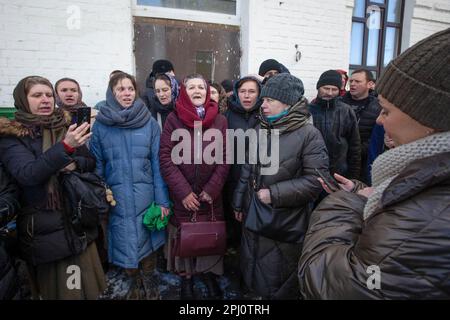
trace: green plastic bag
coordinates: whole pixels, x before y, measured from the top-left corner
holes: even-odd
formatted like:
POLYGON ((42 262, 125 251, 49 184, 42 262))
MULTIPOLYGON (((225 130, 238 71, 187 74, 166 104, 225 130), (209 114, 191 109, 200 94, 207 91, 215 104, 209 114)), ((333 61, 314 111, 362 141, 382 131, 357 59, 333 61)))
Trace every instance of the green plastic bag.
POLYGON ((157 205, 153 202, 151 206, 149 207, 144 215, 143 220, 143 224, 151 231, 158 231, 163 230, 167 226, 169 219, 173 212, 172 211, 171 205, 170 208, 170 212, 168 216, 166 216, 162 221, 161 218, 161 209, 159 205, 157 205))

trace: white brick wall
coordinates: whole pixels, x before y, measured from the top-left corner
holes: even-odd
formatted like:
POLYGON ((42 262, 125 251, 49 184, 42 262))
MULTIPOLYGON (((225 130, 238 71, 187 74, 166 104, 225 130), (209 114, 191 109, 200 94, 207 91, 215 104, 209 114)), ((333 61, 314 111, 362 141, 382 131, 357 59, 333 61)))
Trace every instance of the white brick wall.
POLYGON ((426 37, 434 33, 450 27, 450 0, 416 0, 411 26, 411 31, 410 44, 411 46, 426 37))
MULTIPOLYGON (((249 55, 243 59, 248 59, 248 63, 242 64, 247 67, 241 71, 245 73, 257 73, 261 62, 269 58, 273 58, 284 64, 292 74, 302 79, 305 86, 305 95, 310 98, 316 95, 316 83, 321 73, 329 69, 348 69, 349 54, 353 0, 324 0, 320 1, 310 0, 287 0, 283 1, 275 0, 249 0, 249 7, 250 23, 248 41, 248 48, 243 47, 243 53, 249 55), (299 62, 295 62, 295 45, 297 43, 302 54, 302 58, 299 62)), ((244 28, 241 32, 247 32, 244 28)))
POLYGON ((12 90, 19 80, 28 75, 42 75, 54 83, 61 77, 72 77, 79 81, 84 95, 83 100, 89 105, 93 105, 104 98, 109 74, 113 69, 120 69, 134 74, 134 56, 132 50, 132 25, 131 4, 130 0, 97 0, 93 1, 83 0, 72 1, 64 0, 42 0, 38 1, 30 0, 0 0, 0 107, 13 107, 12 90), (69 30, 67 23, 72 14, 67 9, 73 5, 78 6, 81 14, 80 29, 69 30))
MULTIPOLYGON (((133 47, 133 33, 131 0, 39 0, 0 0, 0 107, 13 105, 12 92, 16 83, 25 76, 35 74, 47 77, 53 82, 64 76, 75 78, 80 82, 86 103, 92 105, 103 99, 110 71, 117 68, 135 74, 133 47), (66 9, 75 4, 81 9, 81 29, 72 31, 66 26, 70 15, 66 9)), ((242 70, 243 75, 257 72, 261 62, 269 58, 275 58, 285 65, 292 73, 303 80, 308 98, 316 96, 315 85, 321 73, 327 69, 348 68, 353 0, 241 0, 242 70), (296 43, 303 56, 300 62, 295 61, 296 43)), ((404 0, 413 5, 411 22, 404 34, 406 47, 437 31, 450 27, 450 0, 404 0)))

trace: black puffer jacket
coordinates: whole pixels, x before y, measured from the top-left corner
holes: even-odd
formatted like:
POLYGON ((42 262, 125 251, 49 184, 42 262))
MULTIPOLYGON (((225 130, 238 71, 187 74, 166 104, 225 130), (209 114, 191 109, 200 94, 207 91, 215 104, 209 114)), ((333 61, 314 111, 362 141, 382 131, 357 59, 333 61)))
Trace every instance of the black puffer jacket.
MULTIPOLYGON (((235 192, 233 202, 234 210, 246 213, 250 200, 252 190, 250 177, 255 176, 260 185, 260 189, 270 188, 273 210, 274 214, 281 216, 294 213, 300 216, 301 223, 297 235, 297 241, 290 243, 284 243, 263 237, 243 228, 241 247, 241 268, 244 282, 258 294, 267 298, 276 299, 295 299, 299 293, 295 275, 297 270, 295 266, 299 257, 311 210, 311 205, 322 190, 314 169, 328 170, 328 159, 325 144, 319 131, 312 124, 308 123, 292 131, 281 131, 279 138, 279 170, 273 175, 258 175, 255 171, 255 165, 247 164, 243 166, 240 179, 235 192)), ((306 101, 302 108, 307 112, 306 101)), ((269 138, 272 144, 274 139, 272 134, 269 138)), ((258 124, 257 131, 262 130, 258 124)), ((275 124, 273 129, 278 129, 275 124)))
POLYGON ((356 179, 360 176, 361 160, 361 143, 359 134, 358 125, 355 114, 351 107, 346 104, 339 98, 328 100, 324 100, 318 97, 313 104, 309 104, 309 110, 313 116, 314 126, 321 132, 327 147, 330 161, 330 172, 339 174, 352 179, 356 179))
POLYGON ((372 130, 375 125, 377 117, 380 115, 381 109, 378 99, 375 95, 371 94, 363 102, 359 101, 355 101, 352 97, 349 92, 342 98, 343 102, 352 107, 356 115, 358 123, 361 141, 362 149, 362 157, 367 157, 367 152, 370 138, 372 130))
POLYGON ((157 121, 160 126, 162 132, 164 125, 169 114, 174 110, 174 105, 172 101, 168 106, 163 106, 155 95, 151 98, 147 99, 148 103, 147 106, 149 109, 151 113, 153 118, 157 121))
MULTIPOLYGON (((2 164, 0 162, 0 228, 3 228, 15 214, 18 207, 18 189, 12 181, 9 175, 4 169, 2 164)), ((8 243, 2 241, 2 236, 0 233, 0 300, 11 299, 14 297, 17 292, 17 288, 16 283, 17 283, 16 274, 11 261, 7 247, 8 243)))
MULTIPOLYGON (((74 160, 77 166, 77 170, 86 171, 93 171, 95 167, 95 160, 86 147, 77 148, 73 154, 68 155, 61 142, 55 144, 44 153, 42 151, 42 137, 38 131, 36 139, 29 136, 21 137, 22 131, 21 125, 16 122, 0 123, 0 159, 21 188, 20 201, 22 208, 17 218, 17 228, 22 258, 33 265, 43 264, 65 258, 74 254, 70 244, 71 233, 67 226, 67 221, 62 211, 44 209, 47 197, 47 183, 51 176, 56 174, 74 160)), ((93 230, 86 230, 89 243, 97 238, 97 228, 93 230)))
MULTIPOLYGON (((245 132, 249 129, 254 129, 259 122, 259 112, 262 102, 261 100, 257 102, 253 108, 247 111, 237 100, 236 95, 233 95, 228 101, 228 108, 225 116, 228 122, 228 129, 232 129, 234 130, 241 129, 245 132)), ((238 155, 239 152, 243 152, 248 153, 248 140, 246 140, 245 147, 245 151, 238 148, 237 142, 235 138, 234 149, 234 161, 232 167, 231 165, 230 173, 227 180, 227 186, 233 191, 239 179, 241 169, 242 165, 237 163, 238 155)), ((232 199, 232 196, 228 198, 232 199)))
POLYGON ((353 193, 340 191, 327 197, 313 213, 299 264, 299 278, 301 291, 304 297, 310 299, 450 299, 450 153, 444 153, 416 161, 409 165, 394 179, 383 193, 380 206, 366 221, 362 219, 366 198, 353 193), (379 275, 380 289, 369 290, 368 285, 377 287, 377 275, 379 275), (381 272, 374 275, 377 269, 381 272))

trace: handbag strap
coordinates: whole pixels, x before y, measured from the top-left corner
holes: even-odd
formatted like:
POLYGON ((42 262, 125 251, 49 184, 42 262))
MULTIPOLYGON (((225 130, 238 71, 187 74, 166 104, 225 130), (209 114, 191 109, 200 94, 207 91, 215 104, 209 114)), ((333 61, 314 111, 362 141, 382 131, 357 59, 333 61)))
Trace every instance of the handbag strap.
MULTIPOLYGON (((214 210, 214 206, 213 201, 210 205, 211 211, 211 221, 215 222, 217 220, 215 214, 214 210)), ((194 212, 191 217, 190 221, 194 223, 197 222, 197 211, 194 211, 194 212)))

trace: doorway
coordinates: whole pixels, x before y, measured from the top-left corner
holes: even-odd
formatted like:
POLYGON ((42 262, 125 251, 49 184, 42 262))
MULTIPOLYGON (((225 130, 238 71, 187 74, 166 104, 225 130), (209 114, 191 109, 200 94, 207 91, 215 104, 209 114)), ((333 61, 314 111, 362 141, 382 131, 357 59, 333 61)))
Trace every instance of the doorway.
POLYGON ((136 77, 140 88, 145 89, 145 81, 151 70, 154 61, 161 59, 170 60, 174 66, 177 80, 181 80, 186 76, 193 73, 200 73, 208 80, 219 82, 225 79, 238 79, 240 75, 240 59, 241 53, 239 41, 239 27, 226 25, 174 20, 160 19, 141 17, 134 17, 134 50, 136 61, 136 77))

